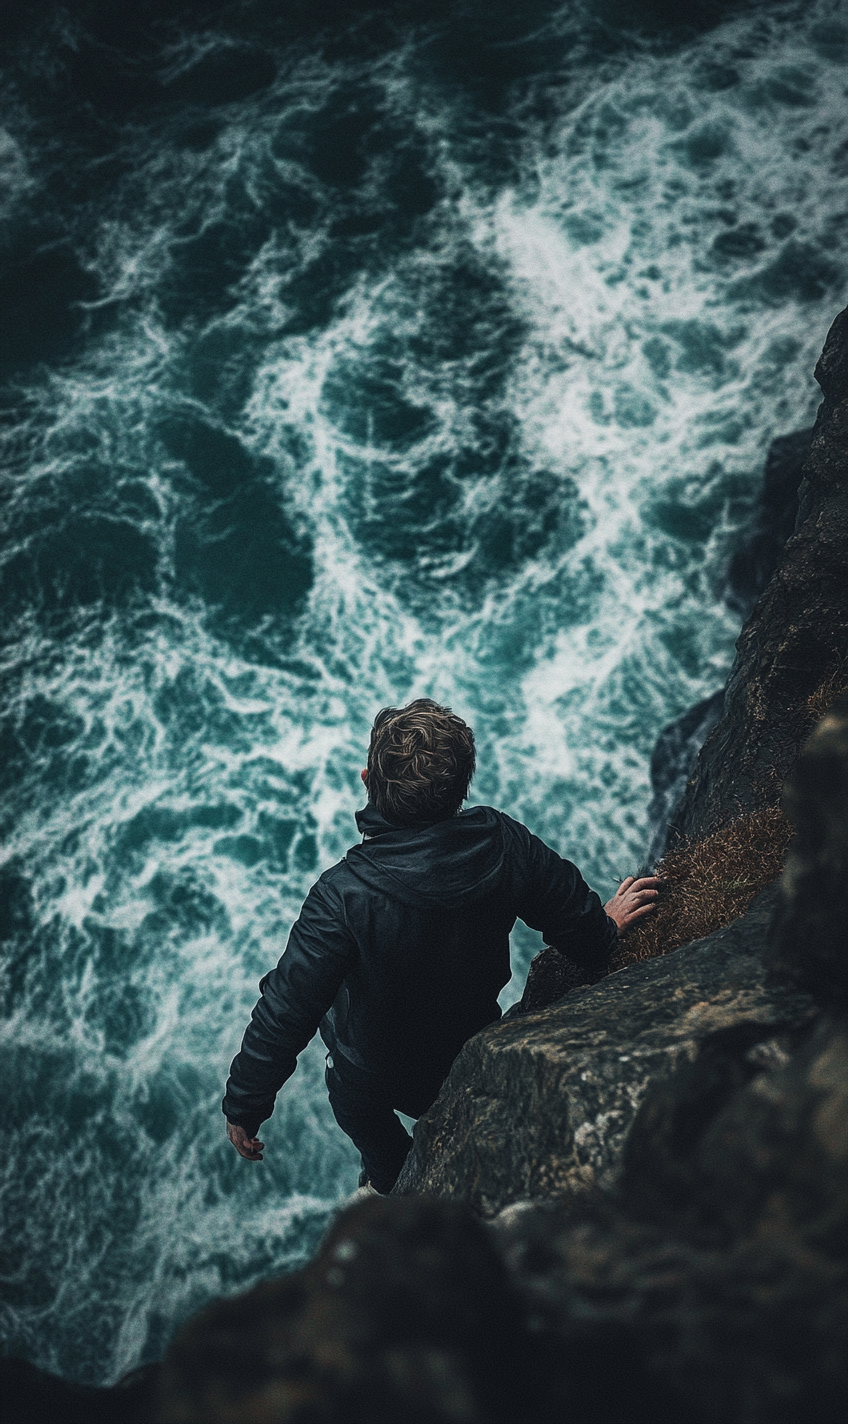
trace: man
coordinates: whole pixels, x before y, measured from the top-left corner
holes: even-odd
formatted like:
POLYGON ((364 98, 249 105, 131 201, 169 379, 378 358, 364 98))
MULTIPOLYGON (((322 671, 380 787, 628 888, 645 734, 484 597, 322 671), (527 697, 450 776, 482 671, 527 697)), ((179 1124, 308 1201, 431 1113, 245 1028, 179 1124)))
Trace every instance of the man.
POLYGON ((462 808, 475 767, 474 733, 457 715, 427 698, 400 709, 386 708, 375 718, 364 779, 369 805, 355 817, 363 838, 311 888, 278 966, 260 981, 261 996, 231 1069, 223 1104, 229 1138, 244 1159, 261 1160, 264 1145, 255 1135, 272 1112, 277 1091, 295 1070, 297 1057, 318 1029, 328 1049, 326 1080, 334 1116, 362 1154, 363 1180, 383 1194, 392 1190, 411 1140, 394 1109, 417 1118, 431 1106, 460 1048, 474 1034, 500 1017, 497 995, 510 978, 509 935, 517 917, 542 933, 546 942, 592 972, 605 969, 616 939, 654 907, 658 880, 627 878, 605 908, 577 870, 515 820, 489 807, 462 808))

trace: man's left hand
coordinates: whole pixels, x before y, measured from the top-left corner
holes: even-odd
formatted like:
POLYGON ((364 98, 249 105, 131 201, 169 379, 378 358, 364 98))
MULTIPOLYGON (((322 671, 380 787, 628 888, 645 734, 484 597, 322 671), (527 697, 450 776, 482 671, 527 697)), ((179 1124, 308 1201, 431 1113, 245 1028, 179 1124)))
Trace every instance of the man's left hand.
POLYGON ((251 1161, 261 1161, 264 1144, 255 1137, 250 1137, 243 1127, 230 1123, 227 1119, 226 1128, 228 1137, 240 1156, 251 1161))
POLYGON ((618 937, 622 938, 634 925, 654 910, 662 882, 658 877, 645 877, 638 879, 631 876, 622 881, 611 900, 604 907, 606 913, 617 925, 618 937))

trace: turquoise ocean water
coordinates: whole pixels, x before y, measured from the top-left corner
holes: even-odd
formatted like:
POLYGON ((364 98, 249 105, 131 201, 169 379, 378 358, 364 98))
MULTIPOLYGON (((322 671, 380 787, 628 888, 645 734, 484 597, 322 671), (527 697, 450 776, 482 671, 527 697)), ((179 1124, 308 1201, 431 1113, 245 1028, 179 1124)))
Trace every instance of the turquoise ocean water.
MULTIPOLYGON (((649 754, 661 726, 724 682, 739 627, 720 599, 724 566, 755 496, 770 438, 811 422, 818 402, 812 369, 843 295, 848 228, 848 6, 840 0, 693 7, 694 22, 671 27, 662 4, 478 5, 333 11, 246 3, 208 14, 197 4, 126 35, 98 30, 89 9, 44 6, 7 46, 0 159, 6 336, 0 356, 0 429, 4 474, 3 916, 5 933, 2 1348, 73 1379, 104 1384, 162 1352, 177 1323, 206 1301, 302 1263, 356 1177, 357 1161, 324 1102, 320 1044, 312 1044, 265 1131, 266 1162, 248 1166, 226 1144, 218 1101, 262 974, 276 961, 309 883, 351 844, 369 723, 379 706, 426 694, 449 703, 476 727, 480 767, 472 799, 502 806, 572 858, 605 898, 646 852, 649 754)), ((517 934, 512 1002, 537 943, 517 934)))

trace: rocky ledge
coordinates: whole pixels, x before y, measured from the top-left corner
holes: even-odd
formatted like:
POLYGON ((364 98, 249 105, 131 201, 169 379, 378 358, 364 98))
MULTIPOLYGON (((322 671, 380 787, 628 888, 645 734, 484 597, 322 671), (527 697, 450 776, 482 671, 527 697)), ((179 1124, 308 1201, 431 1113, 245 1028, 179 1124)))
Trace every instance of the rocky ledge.
POLYGON ((693 1061, 718 1032, 727 1041, 744 1042, 751 1063, 765 1061, 796 1041, 816 1011, 810 996, 768 981, 761 950, 777 897, 775 887, 764 890, 744 917, 717 933, 665 957, 625 968, 592 987, 579 988, 549 1010, 520 1016, 477 1035, 461 1053, 436 1105, 419 1124, 396 1194, 425 1193, 465 1201, 485 1218, 518 1201, 577 1199, 613 1185, 635 1116, 650 1087, 683 1063, 693 1061))

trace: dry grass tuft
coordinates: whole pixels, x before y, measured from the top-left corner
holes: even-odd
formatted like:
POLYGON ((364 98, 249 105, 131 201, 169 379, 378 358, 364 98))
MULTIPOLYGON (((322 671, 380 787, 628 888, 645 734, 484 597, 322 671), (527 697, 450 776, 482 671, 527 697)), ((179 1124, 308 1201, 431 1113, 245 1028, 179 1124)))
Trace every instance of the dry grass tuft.
POLYGON ((782 811, 775 806, 738 818, 703 840, 682 845, 668 853, 655 872, 666 882, 655 912, 638 928, 633 930, 615 951, 610 966, 610 973, 638 961, 665 954, 722 928, 744 913, 758 892, 780 875, 793 829, 782 811))
MULTIPOLYGON (((794 828, 777 805, 736 819, 705 839, 680 845, 665 856, 655 872, 666 882, 655 913, 625 939, 612 956, 609 973, 642 960, 663 955, 726 926, 745 912, 757 893, 781 874, 794 828)), ((838 697, 848 691, 848 655, 836 654, 820 684, 803 704, 815 725, 828 713, 838 697)))
POLYGON ((806 708, 820 720, 830 711, 831 707, 839 695, 848 690, 848 656, 839 655, 821 683, 806 701, 806 708))

